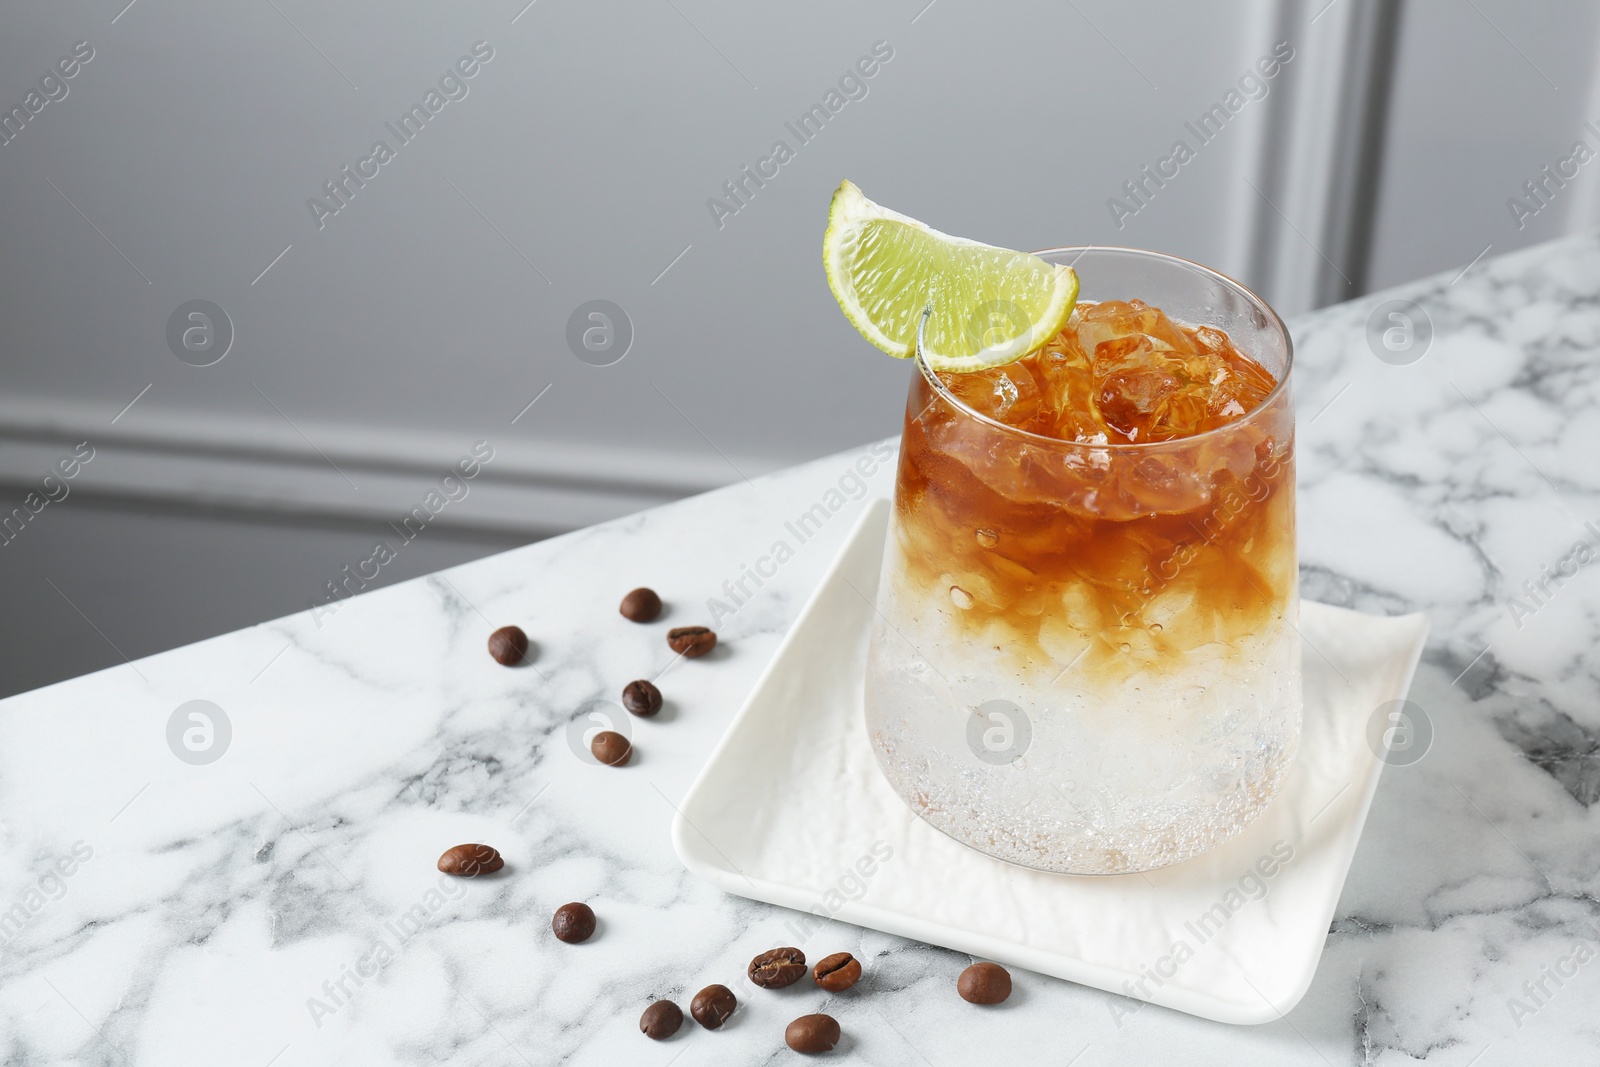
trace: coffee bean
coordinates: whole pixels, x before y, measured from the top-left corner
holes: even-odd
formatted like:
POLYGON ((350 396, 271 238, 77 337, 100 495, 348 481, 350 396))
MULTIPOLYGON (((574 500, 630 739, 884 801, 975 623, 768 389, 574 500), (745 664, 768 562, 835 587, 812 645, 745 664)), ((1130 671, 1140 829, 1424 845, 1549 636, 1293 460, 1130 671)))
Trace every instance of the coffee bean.
POLYGON ((637 680, 627 684, 622 693, 622 704, 629 712, 640 717, 651 717, 659 712, 663 703, 662 695, 654 684, 646 680, 637 680))
POLYGON ((813 976, 817 985, 826 991, 834 993, 841 992, 853 986, 862 977, 862 966, 850 953, 843 952, 830 955, 817 963, 813 971, 813 976))
POLYGON ((786 1029, 785 1040, 791 1049, 800 1053, 820 1053, 832 1050, 841 1038, 840 1024, 830 1016, 820 1013, 800 1017, 791 1022, 786 1029))
POLYGON ((671 629, 667 635, 667 641, 672 650, 688 658, 700 657, 711 651, 717 643, 717 636, 714 631, 702 626, 691 626, 671 629))
POLYGON ((990 962, 980 962, 972 965, 963 971, 958 980, 958 994, 972 1004, 991 1005, 1001 1003, 1009 997, 1012 987, 1011 977, 1005 968, 998 964, 990 962))
POLYGON ((563 905, 554 913, 551 923, 552 930, 558 939, 567 943, 580 943, 587 940, 594 933, 596 926, 595 914, 586 904, 574 902, 563 905))
POLYGON ((701 990, 692 1000, 690 1012, 694 1019, 704 1028, 714 1030, 720 1028, 733 1013, 737 1006, 736 996, 725 985, 713 984, 701 990))
POLYGON ((660 614, 662 607, 662 600, 652 589, 641 587, 633 590, 624 597, 619 608, 620 613, 631 621, 642 623, 654 621, 660 614))
POLYGON ((476 843, 468 843, 452 847, 440 856, 436 867, 443 873, 467 877, 474 877, 482 873, 490 873, 502 869, 505 865, 502 856, 492 846, 476 843))
POLYGON ((628 739, 618 732, 608 730, 597 733, 591 741, 591 751, 597 760, 606 765, 618 767, 625 766, 631 758, 632 748, 628 739))
POLYGON ((651 1003, 645 1010, 640 1019, 640 1028, 642 1033, 655 1040, 664 1040, 674 1035, 682 1025, 683 1015, 681 1009, 672 1001, 662 1000, 651 1003))
POLYGON ((788 987, 806 974, 806 962, 804 953, 798 948, 782 947, 759 954, 751 962, 748 969, 748 977, 757 986, 770 989, 788 987))
POLYGON ((501 665, 514 666, 523 663, 529 646, 529 641, 524 631, 516 626, 506 626, 493 631, 488 640, 488 648, 491 656, 501 665))

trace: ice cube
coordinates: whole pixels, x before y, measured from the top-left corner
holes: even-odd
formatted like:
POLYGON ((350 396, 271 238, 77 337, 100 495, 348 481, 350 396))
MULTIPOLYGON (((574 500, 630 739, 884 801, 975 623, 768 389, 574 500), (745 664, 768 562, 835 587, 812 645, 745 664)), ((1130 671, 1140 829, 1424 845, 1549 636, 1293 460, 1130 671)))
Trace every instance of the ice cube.
POLYGON ((1161 311, 1136 302, 1109 301, 1091 307, 1082 316, 1078 327, 1079 343, 1089 355, 1099 419, 1124 442, 1150 442, 1194 435, 1241 418, 1259 403, 1275 384, 1265 369, 1239 352, 1222 331, 1208 327, 1190 327, 1174 324, 1161 311))
POLYGON ((965 405, 993 419, 1018 428, 1030 428, 1040 413, 1042 396, 1038 382, 1029 366, 1018 362, 991 369, 966 373, 941 374, 941 380, 965 405))
POLYGON ((1256 407, 1277 384, 1269 372, 1239 351, 1221 329, 1174 324, 1160 309, 1132 300, 1079 304, 1064 330, 1038 351, 1004 367, 974 373, 941 375, 944 382, 967 406, 1008 425, 1048 437, 1085 444, 1147 443, 1194 435, 1240 419, 1256 407))

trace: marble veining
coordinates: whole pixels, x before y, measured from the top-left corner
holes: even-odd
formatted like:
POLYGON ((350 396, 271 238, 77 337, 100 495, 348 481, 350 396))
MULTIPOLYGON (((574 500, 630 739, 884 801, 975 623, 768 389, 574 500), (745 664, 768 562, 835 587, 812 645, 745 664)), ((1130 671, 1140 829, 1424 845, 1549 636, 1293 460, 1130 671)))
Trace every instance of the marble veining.
POLYGON ((1313 987, 1286 1019, 1249 1029, 1210 1023, 1059 981, 1019 972, 1013 999, 997 1011, 972 1010, 953 995, 964 955, 827 922, 802 945, 813 956, 849 949, 867 962, 868 978, 849 994, 753 991, 741 976, 751 955, 792 939, 788 912, 719 893, 683 872, 667 832, 680 798, 870 495, 888 493, 891 470, 853 479, 860 449, 350 600, 316 617, 306 612, 7 700, 0 709, 0 1042, 6 1064, 680 1064, 791 1063, 781 1029, 795 1015, 827 1009, 848 1035, 835 1060, 877 1064, 1077 1063, 1496 1064, 1592 1062, 1600 1053, 1591 1007, 1600 988, 1600 669, 1600 558, 1579 563, 1573 550, 1600 520, 1600 243, 1588 238, 1550 244, 1296 320, 1301 565, 1306 596, 1371 612, 1427 611, 1434 633, 1411 697, 1433 731, 1425 758, 1386 770, 1313 987), (569 741, 572 723, 635 677, 657 678, 668 703, 656 720, 627 722, 638 754, 624 771, 585 763, 569 741), (643 1039, 636 1020, 651 997, 688 998, 714 980, 734 987, 742 1009, 722 1032, 686 1027, 664 1046, 643 1039), (1379 360, 1368 341, 1368 316, 1398 296, 1420 303, 1434 334, 1423 358, 1402 366, 1379 360), (223 709, 233 732, 225 755, 210 764, 185 763, 168 746, 168 721, 179 704, 200 698, 223 709), (478 839, 501 849, 507 870, 469 883, 440 878, 433 861, 447 846, 478 839), (590 902, 601 924, 590 944, 563 946, 548 930, 549 913, 569 899, 590 902), (483 650, 490 629, 521 624, 536 645, 532 667, 502 669, 483 650), (667 627, 714 621, 723 643, 704 660, 677 660, 663 641, 667 627), (670 611, 646 627, 619 618, 616 601, 638 583, 658 588, 670 611), (789 524, 819 502, 830 517, 801 540, 789 524))

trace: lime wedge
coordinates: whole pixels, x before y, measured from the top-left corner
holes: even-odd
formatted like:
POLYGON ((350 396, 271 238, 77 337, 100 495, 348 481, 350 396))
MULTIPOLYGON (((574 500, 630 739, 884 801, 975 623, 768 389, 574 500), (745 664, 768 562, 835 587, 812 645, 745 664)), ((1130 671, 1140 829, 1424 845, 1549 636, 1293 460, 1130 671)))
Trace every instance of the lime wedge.
POLYGON ((1049 264, 1038 257, 950 236, 868 200, 852 182, 844 181, 833 196, 822 251, 828 283, 844 313, 868 341, 894 357, 907 358, 914 354, 918 326, 925 309, 931 308, 924 334, 924 352, 932 369, 965 373, 1005 365, 1043 346, 1065 326, 1078 296, 1078 279, 1071 267, 1049 264))

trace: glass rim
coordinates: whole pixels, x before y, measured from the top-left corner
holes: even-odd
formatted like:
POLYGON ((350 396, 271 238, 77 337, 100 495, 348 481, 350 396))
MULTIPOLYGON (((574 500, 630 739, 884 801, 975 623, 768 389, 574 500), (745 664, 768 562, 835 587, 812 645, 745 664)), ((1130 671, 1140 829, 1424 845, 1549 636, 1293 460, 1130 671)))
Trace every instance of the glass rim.
POLYGON ((1090 443, 1046 436, 1006 424, 972 408, 946 387, 923 357, 923 336, 926 323, 932 312, 932 304, 925 308, 919 319, 913 356, 919 372, 937 396, 963 414, 1000 431, 1028 441, 1060 447, 1094 450, 1125 451, 1178 447, 1210 438, 1247 425, 1275 404, 1288 387, 1294 362, 1294 347, 1292 337, 1280 316, 1264 299, 1243 283, 1203 264, 1166 253, 1124 246, 1087 245, 1054 247, 1035 251, 1029 254, 1044 257, 1076 253, 1069 266, 1088 253, 1100 251, 1126 253, 1179 265, 1203 276, 1208 276, 1240 294, 1251 304, 1265 314, 1269 323, 1275 325, 1284 342, 1285 362, 1283 372, 1272 390, 1242 418, 1197 434, 1158 441, 1090 443))

